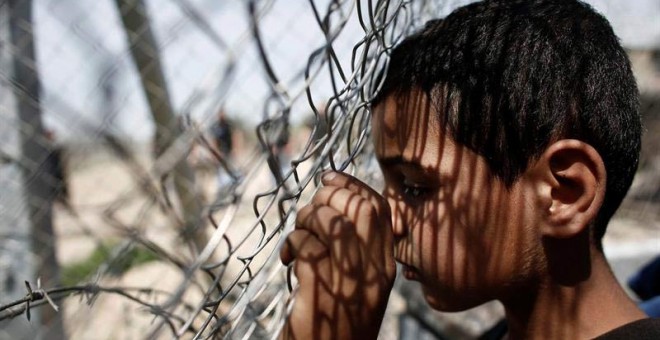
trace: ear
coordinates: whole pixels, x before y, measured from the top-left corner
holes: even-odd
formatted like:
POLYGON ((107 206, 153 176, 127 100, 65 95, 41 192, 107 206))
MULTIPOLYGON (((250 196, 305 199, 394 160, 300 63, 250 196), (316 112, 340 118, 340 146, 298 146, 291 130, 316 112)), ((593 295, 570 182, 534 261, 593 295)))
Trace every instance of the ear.
POLYGON ((533 166, 536 174, 537 194, 542 209, 540 230, 543 236, 554 238, 571 238, 583 232, 596 217, 602 205, 605 193, 606 181, 606 172, 603 160, 595 149, 590 145, 578 140, 564 139, 551 144, 533 166))

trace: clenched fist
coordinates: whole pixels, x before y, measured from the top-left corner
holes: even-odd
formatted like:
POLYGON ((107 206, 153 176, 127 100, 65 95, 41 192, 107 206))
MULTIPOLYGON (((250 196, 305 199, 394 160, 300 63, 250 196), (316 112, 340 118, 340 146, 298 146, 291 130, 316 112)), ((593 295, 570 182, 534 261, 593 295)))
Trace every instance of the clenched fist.
POLYGON ((376 339, 396 273, 396 268, 393 253, 393 240, 389 207, 385 199, 372 189, 355 178, 339 172, 326 172, 322 178, 323 187, 315 194, 311 203, 300 210, 296 220, 296 228, 288 237, 281 251, 281 259, 286 266, 293 262, 294 271, 299 283, 293 307, 282 334, 284 338, 301 339, 376 339))

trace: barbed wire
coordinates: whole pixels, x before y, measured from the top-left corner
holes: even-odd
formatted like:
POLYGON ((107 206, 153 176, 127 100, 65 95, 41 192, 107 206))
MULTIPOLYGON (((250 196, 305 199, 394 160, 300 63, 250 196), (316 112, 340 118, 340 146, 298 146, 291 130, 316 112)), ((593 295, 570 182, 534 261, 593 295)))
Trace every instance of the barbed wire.
MULTIPOLYGON (((391 47, 427 20, 447 11, 450 1, 404 0, 253 0, 220 2, 184 0, 153 2, 142 0, 111 0, 92 3, 57 0, 19 0, 0 3, 0 43, 7 48, 0 53, 0 69, 11 70, 13 61, 27 65, 37 78, 27 81, 10 71, 0 71, 2 138, 0 177, 9 190, 0 197, 0 233, 7 241, 0 244, 0 283, 7 293, 0 297, 0 325, 9 325, 23 315, 47 328, 63 317, 67 333, 77 335, 80 319, 109 317, 77 310, 77 304, 92 306, 92 312, 102 312, 101 294, 124 300, 151 317, 137 331, 140 338, 276 338, 290 308, 295 282, 290 270, 280 263, 278 253, 286 234, 292 230, 297 206, 308 202, 319 183, 318 175, 327 169, 349 172, 377 187, 380 183, 369 143, 369 103, 378 89, 391 47), (65 237, 76 234, 93 244, 91 248, 100 249, 104 257, 74 283, 58 284, 58 272, 44 272, 33 264, 79 246, 65 237), (90 65, 58 71, 64 65, 59 59, 74 58, 55 43, 73 45, 90 65), (14 103, 22 102, 39 109, 38 120, 25 120, 14 103), (35 222, 35 214, 55 224, 54 237, 35 222), (24 46, 35 41, 42 54, 25 55, 24 46), (149 255, 144 265, 131 263, 140 251, 149 255), (48 136, 49 129, 69 137, 61 141, 48 136), (136 136, 151 128, 150 144, 136 136), (100 178, 113 181, 104 193, 100 178), (43 84, 41 93, 30 87, 34 82, 43 84), (157 274, 147 269, 149 263, 159 265, 157 274), (9 33, 13 30, 24 34, 18 41, 9 33), (28 249, 33 255, 20 255, 16 249, 28 249), (28 282, 43 277, 34 290, 28 282), (128 128, 123 131, 116 125, 123 120, 128 128), (17 282, 26 281, 27 294, 17 282), (48 314, 61 306, 65 312, 48 314), (21 10, 36 9, 25 17, 21 10), (41 191, 35 189, 33 182, 41 183, 41 191), (132 272, 137 278, 125 283, 132 272), (40 148, 27 150, 31 142, 40 148), (56 155, 62 164, 51 163, 56 155), (222 132, 230 128, 229 140, 222 132)), ((18 334, 33 334, 38 327, 19 327, 18 334)), ((418 311, 409 314, 421 324, 429 324, 418 311)), ((75 261, 59 261, 63 271, 75 261)))

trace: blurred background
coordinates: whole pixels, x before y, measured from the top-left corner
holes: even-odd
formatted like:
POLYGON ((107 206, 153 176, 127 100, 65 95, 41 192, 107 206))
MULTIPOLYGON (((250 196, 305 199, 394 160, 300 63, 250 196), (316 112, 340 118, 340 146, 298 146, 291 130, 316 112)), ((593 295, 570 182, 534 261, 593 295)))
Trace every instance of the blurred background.
MULTIPOLYGON (((261 0, 7 0, 0 3, 0 338, 124 339, 174 337, 263 338, 275 336, 287 309, 292 281, 276 256, 283 235, 291 229, 297 205, 305 203, 318 185, 317 173, 328 167, 350 172, 376 186, 381 182, 370 152, 367 103, 377 88, 375 74, 387 64, 387 49, 431 18, 442 16, 471 1, 261 0)), ((645 131, 640 169, 626 201, 610 227, 604 243, 606 253, 622 283, 660 251, 660 3, 655 0, 593 0, 589 2, 609 19, 630 57, 639 86, 645 131)), ((497 303, 465 312, 449 314, 430 311, 411 284, 397 281, 381 338, 473 338, 494 324, 503 314, 497 303)))

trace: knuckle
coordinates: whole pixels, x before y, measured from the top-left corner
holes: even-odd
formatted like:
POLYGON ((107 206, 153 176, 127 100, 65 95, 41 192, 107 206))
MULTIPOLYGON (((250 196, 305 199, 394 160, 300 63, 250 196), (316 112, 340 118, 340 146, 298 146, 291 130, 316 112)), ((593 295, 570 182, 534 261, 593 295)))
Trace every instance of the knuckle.
POLYGON ((280 250, 279 256, 281 261, 284 266, 289 265, 291 261, 292 262, 294 258, 292 254, 290 253, 291 251, 286 244, 280 250))
POLYGON ((280 258, 285 265, 287 265, 295 259, 299 250, 301 239, 305 236, 301 231, 303 230, 294 230, 287 235, 282 246, 280 250, 280 258))
POLYGON ((302 211, 302 210, 297 214, 295 222, 295 227, 298 228, 304 226, 306 220, 306 216, 301 213, 302 211))
POLYGON ((305 205, 305 206, 298 210, 298 216, 302 216, 307 215, 314 209, 314 205, 310 204, 309 205, 305 205))
POLYGON ((308 280, 306 280, 307 276, 306 275, 302 275, 304 274, 303 270, 303 266, 304 264, 296 260, 293 264, 293 273, 297 279, 300 284, 302 284, 308 280))
POLYGON ((312 198, 312 204, 317 204, 324 203, 331 194, 333 190, 334 189, 325 186, 320 188, 319 188, 312 198))
POLYGON ((309 219, 314 213, 318 208, 319 207, 313 204, 310 204, 305 206, 299 210, 296 216, 296 228, 301 227, 309 223, 309 219))
POLYGON ((362 218, 367 219, 370 221, 377 219, 379 215, 377 208, 369 202, 364 202, 367 204, 360 211, 360 216, 361 214, 362 218))
POLYGON ((335 232, 335 234, 344 235, 353 231, 353 222, 348 218, 341 214, 337 213, 330 218, 331 227, 335 232))
POLYGON ((324 198, 322 197, 327 196, 333 193, 337 190, 337 188, 330 186, 321 186, 317 191, 315 195, 315 198, 319 197, 320 198, 324 198))

